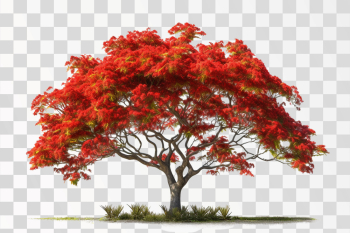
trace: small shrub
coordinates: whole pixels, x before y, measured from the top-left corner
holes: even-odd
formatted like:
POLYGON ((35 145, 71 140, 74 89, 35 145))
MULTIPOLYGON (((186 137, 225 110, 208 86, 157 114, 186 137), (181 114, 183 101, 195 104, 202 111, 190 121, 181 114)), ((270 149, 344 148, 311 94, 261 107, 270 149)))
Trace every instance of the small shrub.
POLYGON ((182 220, 181 215, 181 210, 177 209, 179 208, 174 208, 172 211, 172 215, 171 220, 176 221, 180 221, 182 220))
POLYGON ((165 215, 163 214, 152 214, 154 213, 147 215, 144 217, 145 222, 146 221, 157 222, 166 221, 165 215))
POLYGON ((191 205, 191 206, 195 220, 201 221, 205 221, 207 218, 207 214, 209 210, 208 206, 207 208, 201 207, 202 208, 197 208, 197 206, 193 205, 191 205))
POLYGON ((125 212, 121 214, 120 214, 118 218, 121 220, 128 220, 132 219, 132 218, 131 214, 125 212))
POLYGON ((202 207, 198 208, 196 205, 191 205, 192 212, 188 210, 188 206, 184 206, 180 209, 176 208, 173 209, 171 214, 165 205, 160 205, 160 206, 164 214, 157 214, 150 211, 150 207, 146 205, 134 204, 136 205, 127 205, 131 208, 131 213, 121 213, 123 209, 122 204, 115 208, 110 206, 101 206, 106 212, 105 220, 113 218, 123 220, 141 220, 153 222, 166 221, 173 221, 177 222, 181 221, 185 222, 192 221, 220 220, 241 219, 236 216, 231 217, 229 212, 230 208, 228 205, 225 207, 216 207, 214 208, 209 206, 206 208, 202 207))
POLYGON ((124 207, 121 205, 120 204, 117 208, 113 208, 112 211, 112 217, 114 218, 118 218, 120 214, 124 207))
POLYGON ((150 211, 150 207, 146 206, 147 205, 142 205, 141 209, 142 207, 142 212, 143 218, 148 215, 152 215, 150 214, 154 213, 150 211))
POLYGON ((107 214, 106 213, 105 217, 110 219, 111 217, 112 219, 112 206, 111 205, 109 206, 102 206, 101 204, 101 207, 105 210, 107 214))
POLYGON ((220 209, 221 208, 217 207, 215 209, 211 207, 209 207, 209 210, 207 214, 208 218, 208 219, 213 220, 218 220, 219 218, 219 216, 217 214, 220 209))
POLYGON ((181 220, 183 221, 187 221, 185 220, 189 221, 190 219, 189 220, 190 215, 188 210, 188 206, 184 207, 186 206, 182 206, 181 213, 181 220))
POLYGON ((162 205, 160 205, 161 209, 162 209, 166 219, 169 219, 170 217, 169 211, 168 210, 166 206, 162 205))
POLYGON ((133 219, 136 220, 140 220, 144 217, 143 214, 143 206, 139 205, 140 204, 136 204, 134 205, 130 205, 132 206, 127 205, 131 208, 131 213, 130 213, 133 219))
POLYGON ((225 220, 228 220, 232 218, 229 216, 231 213, 229 213, 230 208, 227 204, 226 208, 220 207, 219 206, 221 215, 220 217, 225 220))
POLYGON ((152 221, 157 221, 156 215, 152 214, 148 214, 150 215, 146 215, 144 218, 145 221, 149 221, 154 222, 152 221))
POLYGON ((173 208, 171 217, 170 214, 170 213, 165 206, 162 206, 162 209, 164 213, 164 215, 167 219, 168 220, 177 222, 178 221, 190 221, 190 215, 187 209, 189 207, 181 206, 183 207, 181 209, 175 208, 173 208))

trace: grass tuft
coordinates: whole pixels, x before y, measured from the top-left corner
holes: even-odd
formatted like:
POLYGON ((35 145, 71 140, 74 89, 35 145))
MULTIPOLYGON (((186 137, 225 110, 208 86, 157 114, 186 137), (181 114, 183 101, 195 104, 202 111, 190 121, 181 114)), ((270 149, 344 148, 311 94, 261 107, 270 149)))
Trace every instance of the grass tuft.
POLYGON ((95 220, 116 222, 119 220, 136 220, 148 222, 233 222, 237 221, 260 222, 268 223, 273 221, 288 222, 294 221, 317 220, 313 218, 293 217, 285 217, 275 216, 271 217, 267 216, 248 217, 230 216, 230 206, 222 207, 207 207, 207 208, 191 205, 192 211, 189 211, 188 206, 184 206, 180 209, 174 208, 171 215, 166 206, 162 205, 160 206, 163 212, 163 213, 158 214, 151 212, 149 207, 145 205, 136 204, 134 205, 127 205, 132 209, 130 213, 125 212, 121 213, 124 207, 120 205, 116 208, 109 206, 100 206, 105 210, 106 214, 103 218, 82 218, 78 217, 50 218, 38 218, 36 219, 51 220, 95 220))
POLYGON ((230 208, 227 204, 226 208, 222 207, 219 207, 220 212, 221 216, 219 216, 225 220, 228 220, 232 218, 229 216, 231 213, 229 213, 230 208))
POLYGON ((102 206, 101 204, 101 207, 105 210, 107 214, 106 213, 105 217, 111 219, 113 217, 112 212, 113 209, 112 206, 102 206))
POLYGON ((112 211, 112 218, 118 218, 120 214, 124 207, 121 205, 120 204, 117 208, 113 208, 112 211))
POLYGON ((84 218, 78 217, 51 217, 47 218, 32 218, 35 219, 50 220, 94 220, 94 218, 90 218, 88 217, 84 218))
POLYGON ((202 208, 197 208, 197 206, 193 205, 191 205, 192 211, 192 219, 199 221, 202 221, 209 220, 207 214, 209 212, 209 208, 207 207, 208 208, 200 207, 202 208))

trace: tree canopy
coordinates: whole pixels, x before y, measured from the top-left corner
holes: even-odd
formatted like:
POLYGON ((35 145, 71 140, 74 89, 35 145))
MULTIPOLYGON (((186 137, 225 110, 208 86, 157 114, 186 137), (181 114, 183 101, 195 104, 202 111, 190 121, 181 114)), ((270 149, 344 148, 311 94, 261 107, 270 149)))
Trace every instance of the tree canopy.
MULTIPOLYGON (((102 45, 108 55, 102 60, 89 55, 73 56, 65 64, 73 75, 69 77, 61 90, 55 89, 50 93, 39 94, 33 101, 31 110, 35 110, 34 115, 40 114, 40 119, 36 125, 42 125, 43 134, 27 154, 31 161, 31 170, 46 166, 65 165, 54 170, 61 173, 76 186, 81 177, 87 180, 91 177, 84 172, 88 166, 101 159, 117 155, 125 159, 136 160, 145 165, 164 171, 169 167, 170 163, 182 160, 182 165, 177 168, 178 182, 186 184, 189 178, 204 169, 209 173, 214 175, 218 172, 240 170, 240 174, 253 175, 248 169, 254 166, 246 161, 257 158, 268 161, 258 156, 269 151, 276 161, 283 162, 302 172, 312 173, 314 167, 312 157, 328 153, 324 145, 317 145, 309 138, 315 131, 293 119, 284 109, 285 102, 279 104, 276 99, 282 96, 297 108, 303 101, 295 86, 288 86, 277 77, 270 74, 261 60, 255 57, 241 39, 223 45, 223 41, 208 45, 198 44, 196 50, 190 43, 193 39, 206 34, 192 24, 184 24, 178 23, 168 31, 172 35, 181 31, 180 38, 173 37, 162 40, 155 30, 129 32, 128 36, 112 37, 102 45), (137 135, 145 135, 148 142, 154 146, 156 152, 152 155, 142 152, 128 141, 128 136, 133 136, 142 144, 137 135), (257 155, 249 153, 239 141, 238 134, 259 144, 257 155), (179 134, 170 139, 163 136, 164 129, 179 127, 179 134), (231 142, 224 136, 218 136, 224 130, 229 130, 235 134, 231 142), (204 165, 195 170, 191 165, 192 160, 205 160, 204 165), (185 139, 186 153, 180 151, 179 144, 185 139), (47 108, 58 110, 57 114, 43 113, 47 108), (205 139, 203 135, 216 129, 217 133, 205 139), (158 148, 152 138, 160 140, 163 148, 158 148), (224 46, 230 54, 227 58, 221 49, 224 46), (198 145, 187 145, 191 137, 198 145), (237 153, 234 147, 243 148, 245 152, 237 153), (68 150, 79 151, 78 155, 69 154, 68 150), (183 178, 182 173, 187 166, 188 174, 183 178), (288 141, 290 146, 282 146, 281 141, 288 141), (210 150, 204 155, 199 156, 206 148, 210 150), (248 158, 243 158, 248 154, 253 155, 248 158), (210 123, 204 121, 213 119, 210 123), (261 154, 259 149, 265 149, 261 154)), ((170 173, 167 180, 175 178, 170 173)))

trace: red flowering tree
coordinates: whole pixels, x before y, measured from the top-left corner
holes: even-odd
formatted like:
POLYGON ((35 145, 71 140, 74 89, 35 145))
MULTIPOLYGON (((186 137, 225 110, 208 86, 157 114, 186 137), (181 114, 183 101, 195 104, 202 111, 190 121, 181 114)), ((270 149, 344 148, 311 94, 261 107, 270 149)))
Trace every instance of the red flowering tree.
POLYGON ((312 157, 328 154, 324 145, 316 145, 310 139, 310 135, 315 135, 315 131, 291 118, 284 108, 285 102, 279 105, 275 98, 283 97, 297 108, 302 99, 295 86, 290 87, 275 76, 271 76, 260 59, 253 58, 253 54, 241 40, 229 42, 224 46, 222 41, 208 45, 198 44, 199 52, 189 43, 199 35, 207 35, 194 25, 178 23, 168 31, 171 35, 181 31, 180 38, 171 37, 164 41, 153 31, 131 32, 125 37, 114 38, 103 43, 107 56, 102 60, 90 56, 72 57, 66 64, 73 74, 66 82, 62 90, 55 89, 50 93, 39 94, 32 102, 33 115, 41 114, 38 124, 42 125, 43 134, 27 154, 31 158, 32 170, 47 166, 64 165, 53 170, 64 174, 64 180, 69 179, 75 186, 81 178, 89 180, 90 176, 84 172, 87 166, 105 158, 117 155, 125 159, 137 161, 149 167, 153 167, 165 173, 171 192, 170 210, 181 205, 180 198, 182 189, 192 177, 204 170, 213 175, 221 171, 230 171, 239 170, 241 174, 253 176, 249 169, 255 166, 246 161, 258 158, 267 161, 276 160, 302 172, 312 173, 313 169, 312 157), (143 135, 155 150, 155 154, 147 154, 140 151, 142 144, 137 135, 143 135), (256 155, 248 152, 240 141, 243 137, 259 145, 256 155), (165 129, 179 126, 179 133, 170 139, 162 135, 165 129), (218 134, 229 129, 234 135, 231 141, 218 134), (199 168, 195 169, 190 163, 194 160, 205 160, 199 168), (180 162, 174 175, 170 168, 170 162, 180 162), (267 160, 258 156, 269 151, 274 158, 267 160), (127 137, 133 137, 141 144, 138 148, 129 141, 127 137), (58 110, 57 114, 43 113, 46 107, 58 110), (221 47, 226 47, 230 55, 226 59, 221 47), (217 131, 204 140, 203 136, 210 131, 217 131), (183 141, 187 151, 180 150, 179 145, 183 141), (153 140, 159 140, 163 148, 158 148, 153 140), (282 146, 281 141, 289 141, 289 146, 282 146), (245 152, 237 153, 234 148, 242 148, 245 152), (77 156, 69 153, 68 150, 80 152, 77 156), (212 119, 210 123, 204 121, 212 119), (245 158, 248 153, 251 157, 245 158))

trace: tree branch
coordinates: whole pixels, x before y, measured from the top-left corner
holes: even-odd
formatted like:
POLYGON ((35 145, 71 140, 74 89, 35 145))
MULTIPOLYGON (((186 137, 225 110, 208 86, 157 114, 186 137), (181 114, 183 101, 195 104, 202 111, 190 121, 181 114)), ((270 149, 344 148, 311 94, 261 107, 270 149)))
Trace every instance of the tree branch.
POLYGON ((155 131, 156 130, 148 129, 148 131, 152 132, 163 140, 169 143, 170 142, 172 142, 166 138, 161 134, 160 133, 155 131))
POLYGON ((115 149, 114 151, 121 157, 128 160, 136 160, 141 163, 147 166, 151 166, 156 168, 160 170, 162 170, 160 166, 149 162, 145 161, 136 155, 135 153, 130 155, 126 155, 120 152, 120 149, 115 149))
POLYGON ((260 155, 266 153, 267 151, 266 149, 263 153, 259 154, 259 152, 261 144, 259 144, 258 151, 258 153, 254 156, 248 158, 245 160, 255 159, 260 155))
POLYGON ((126 137, 126 141, 128 145, 132 147, 135 151, 139 151, 142 145, 141 141, 140 140, 136 135, 132 133, 130 134, 131 133, 127 134, 126 131, 127 130, 123 130, 126 136, 125 139, 126 137), (133 146, 130 144, 127 138, 127 135, 131 135, 135 137, 139 140, 140 144, 140 146, 138 150, 133 146))
POLYGON ((183 176, 183 171, 187 165, 189 172, 193 170, 193 169, 189 161, 189 157, 185 157, 181 151, 174 141, 173 144, 173 145, 178 154, 180 155, 183 161, 181 166, 177 167, 176 170, 175 170, 178 176, 178 181, 177 181, 180 186, 180 184, 185 185, 186 183, 183 176))
POLYGON ((158 158, 161 159, 161 157, 164 151, 168 150, 170 148, 164 148, 164 144, 163 140, 156 135, 157 134, 153 135, 150 135, 146 134, 148 138, 149 137, 156 137, 157 139, 161 141, 162 145, 162 151, 158 154, 158 158))
MULTIPOLYGON (((182 158, 183 160, 182 165, 176 168, 176 172, 178 176, 178 180, 177 182, 182 185, 185 185, 191 177, 197 173, 194 174, 194 170, 189 161, 190 156, 194 154, 199 153, 198 151, 195 153, 189 153, 188 155, 186 151, 186 156, 183 155, 183 154, 177 145, 173 142, 173 145, 175 149, 179 154, 182 158), (183 176, 183 172, 185 168, 186 167, 188 168, 188 172, 184 178, 183 176)), ((209 146, 215 143, 218 139, 218 137, 221 131, 224 127, 220 124, 220 127, 213 141, 199 145, 198 147, 202 148, 205 147, 209 146)), ((186 143, 187 144, 189 137, 186 143)))
MULTIPOLYGON (((152 157, 150 155, 140 152, 140 149, 137 150, 135 147, 130 144, 127 138, 127 136, 125 136, 126 140, 126 143, 130 146, 136 151, 139 153, 133 153, 138 155, 140 155, 138 154, 144 155, 149 159, 153 160, 152 159, 152 157)), ((125 130, 124 131, 126 135, 128 135, 125 130)))
POLYGON ((188 123, 188 122, 181 118, 181 117, 177 111, 176 112, 173 108, 169 108, 171 107, 166 103, 166 105, 170 113, 172 113, 178 120, 181 126, 183 124, 189 127, 191 127, 188 123))
MULTIPOLYGON (((207 143, 201 144, 196 147, 200 148, 207 147, 217 142, 218 141, 218 137, 222 129, 224 129, 227 127, 223 127, 220 123, 220 127, 217 133, 216 134, 215 139, 214 137, 213 141, 207 143)), ((186 156, 188 157, 186 158, 189 158, 191 154, 190 154, 186 156)))
MULTIPOLYGON (((148 135, 147 134, 143 132, 143 134, 146 138, 146 140, 152 144, 153 144, 153 145, 155 149, 155 151, 154 158, 157 159, 157 147, 155 143, 153 141, 149 140, 148 135)), ((159 162, 158 159, 157 161, 159 162)))

